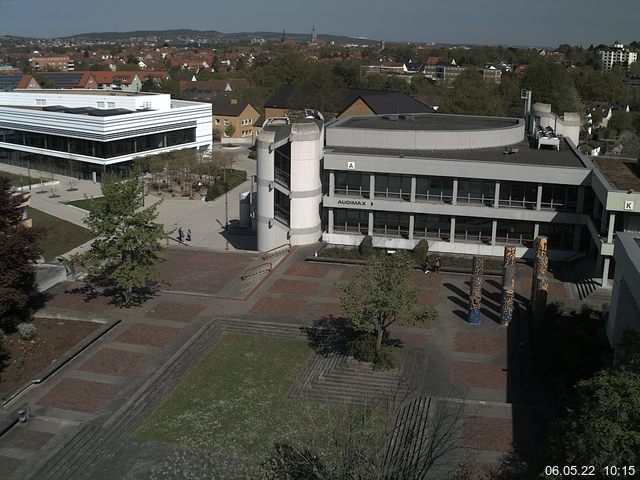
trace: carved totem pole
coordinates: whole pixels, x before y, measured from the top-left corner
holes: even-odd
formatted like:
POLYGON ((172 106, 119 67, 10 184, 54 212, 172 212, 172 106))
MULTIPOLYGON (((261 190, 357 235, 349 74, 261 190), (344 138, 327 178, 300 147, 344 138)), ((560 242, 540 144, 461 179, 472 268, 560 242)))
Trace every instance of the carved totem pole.
POLYGON ((480 256, 473 256, 473 264, 471 280, 471 285, 469 301, 469 313, 468 322, 471 324, 476 324, 480 323, 480 311, 482 295, 482 289, 484 265, 484 258, 480 256))
POLYGON ((502 300, 500 316, 500 322, 502 326, 507 326, 511 323, 514 309, 515 279, 515 269, 516 247, 514 246, 506 245, 504 253, 503 280, 502 287, 502 300))

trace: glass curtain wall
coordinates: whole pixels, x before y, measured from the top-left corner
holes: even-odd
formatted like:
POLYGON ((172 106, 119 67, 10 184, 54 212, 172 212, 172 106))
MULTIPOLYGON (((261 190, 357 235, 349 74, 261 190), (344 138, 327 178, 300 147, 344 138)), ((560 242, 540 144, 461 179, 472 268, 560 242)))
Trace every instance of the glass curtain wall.
POLYGON ((455 228, 455 239, 458 240, 468 242, 475 242, 489 244, 491 243, 492 227, 492 219, 465 217, 456 217, 455 228))
POLYGON ((493 206, 494 202, 495 188, 495 181, 460 179, 458 183, 457 203, 462 203, 475 204, 480 205, 493 206))
POLYGON ((537 201, 537 184, 526 182, 501 182, 500 187, 500 193, 499 206, 509 208, 522 208, 535 210, 537 201))
POLYGON ((430 177, 420 176, 416 178, 416 201, 423 201, 443 203, 452 203, 453 185, 453 179, 446 177, 430 177))
POLYGON ((335 189, 334 191, 335 195, 341 195, 362 197, 369 198, 370 176, 368 173, 352 172, 345 172, 335 171, 335 189))
POLYGON ((346 209, 334 209, 334 231, 341 232, 367 234, 368 232, 368 211, 364 210, 346 209))
POLYGON ((406 201, 410 201, 411 191, 411 176, 405 175, 379 174, 375 174, 375 198, 384 198, 401 199, 406 201))
POLYGON ((414 238, 430 238, 439 239, 447 241, 450 239, 450 216, 438 215, 416 214, 414 217, 414 238))
POLYGON ((534 222, 499 220, 497 222, 496 240, 496 244, 517 244, 529 247, 533 246, 534 222))
POLYGON ((394 212, 374 212, 374 224, 373 231, 374 235, 409 238, 409 214, 398 213, 394 212))

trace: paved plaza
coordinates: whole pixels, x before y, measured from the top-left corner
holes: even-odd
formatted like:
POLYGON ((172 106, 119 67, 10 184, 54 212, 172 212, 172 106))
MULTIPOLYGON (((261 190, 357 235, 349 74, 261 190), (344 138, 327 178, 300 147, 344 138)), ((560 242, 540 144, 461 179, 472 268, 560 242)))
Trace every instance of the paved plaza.
MULTIPOLYGON (((300 327, 312 327, 317 320, 341 317, 338 282, 351 278, 359 267, 306 261, 316 247, 300 247, 265 261, 257 252, 219 252, 195 248, 171 248, 167 253, 157 294, 141 306, 122 311, 101 295, 88 296, 79 284, 65 283, 52 288, 49 302, 40 314, 69 319, 88 318, 98 322, 118 319, 122 321, 42 384, 33 386, 5 408, 9 412, 28 402, 32 416, 30 421, 16 426, 0 439, 0 478, 59 478, 46 476, 58 457, 69 463, 79 461, 73 441, 95 446, 94 461, 85 467, 96 471, 94 478, 110 478, 118 471, 118 478, 147 478, 154 458, 161 458, 158 448, 133 441, 131 434, 216 340, 209 326, 218 324, 258 334, 288 334, 304 338, 300 327), (268 261, 272 263, 272 272, 242 280, 242 274, 268 261), (115 442, 115 451, 100 451, 101 442, 115 442), (123 415, 135 414, 127 428, 121 426, 123 415), (170 380, 158 380, 171 373, 170 380)), ((413 283, 421 289, 420 303, 435 306, 440 317, 420 327, 393 326, 392 333, 410 353, 416 393, 468 403, 468 414, 464 421, 463 457, 476 469, 496 463, 504 452, 532 441, 532 434, 545 418, 545 392, 530 392, 527 380, 526 322, 515 322, 507 329, 498 324, 500 277, 487 277, 484 285, 481 324, 472 326, 465 321, 470 275, 448 273, 428 274, 413 272, 413 283)), ((524 303, 530 288, 530 268, 518 265, 517 300, 524 303)), ((569 289, 555 280, 551 292, 555 298, 569 297, 569 289)))

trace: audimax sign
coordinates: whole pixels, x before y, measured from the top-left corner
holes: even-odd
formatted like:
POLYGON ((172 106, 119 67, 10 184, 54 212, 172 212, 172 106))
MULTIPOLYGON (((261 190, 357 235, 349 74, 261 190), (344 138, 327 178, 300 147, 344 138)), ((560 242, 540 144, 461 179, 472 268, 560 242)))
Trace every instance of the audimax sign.
POLYGON ((339 199, 341 200, 337 200, 337 205, 342 206, 368 207, 372 207, 373 205, 373 201, 361 200, 351 200, 339 199))

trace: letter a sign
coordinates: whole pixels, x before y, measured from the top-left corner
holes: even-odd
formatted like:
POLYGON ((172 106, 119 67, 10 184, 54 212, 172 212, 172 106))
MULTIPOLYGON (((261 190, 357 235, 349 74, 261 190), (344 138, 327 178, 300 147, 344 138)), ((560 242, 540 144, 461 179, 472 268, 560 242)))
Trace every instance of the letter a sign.
POLYGON ((352 170, 354 170, 356 168, 355 163, 354 161, 348 161, 347 164, 347 169, 352 170))
POLYGON ((624 206, 624 210, 633 210, 634 208, 634 201, 626 200, 625 199, 624 206))

